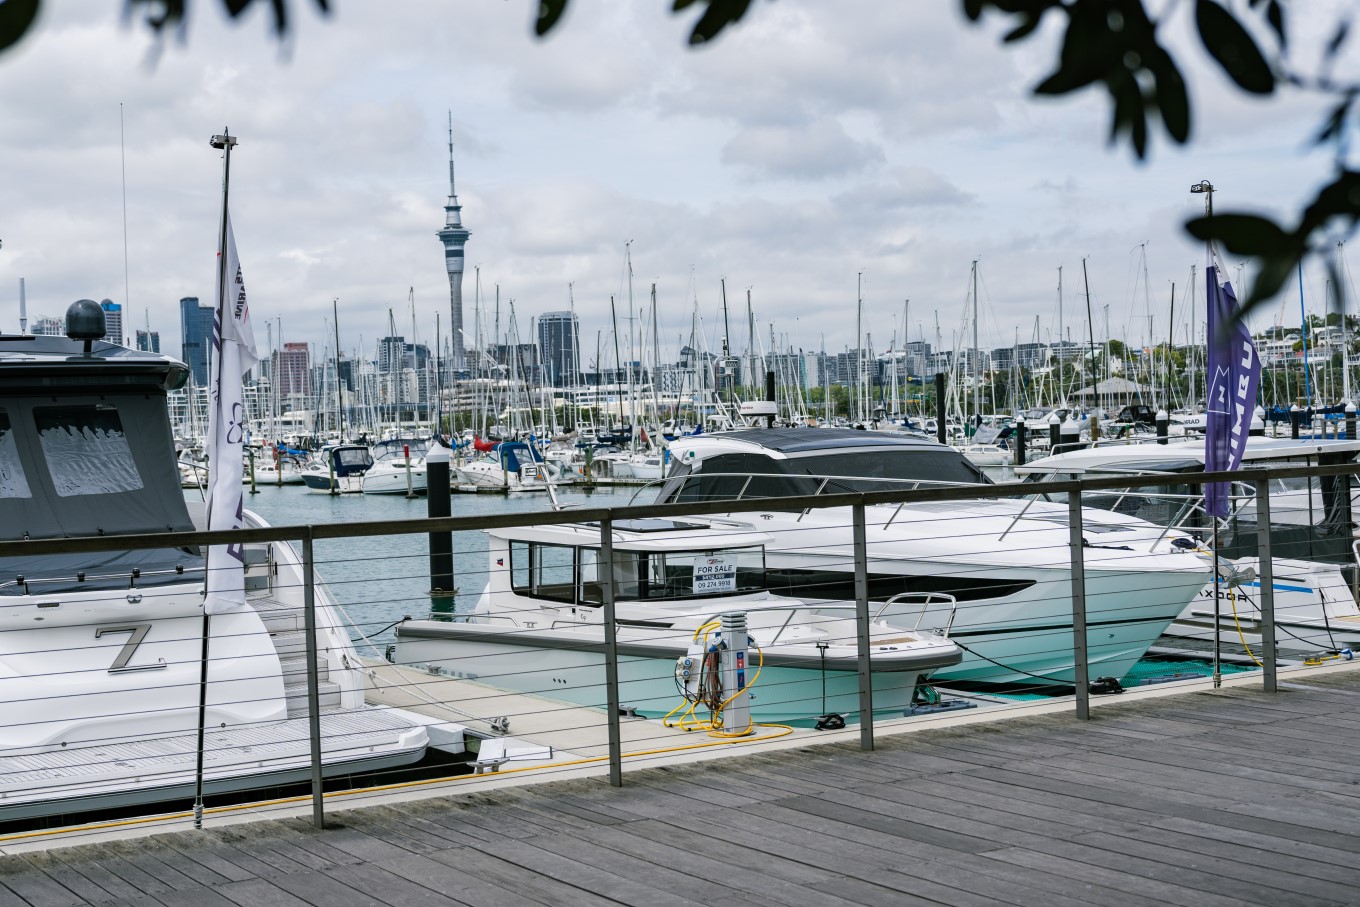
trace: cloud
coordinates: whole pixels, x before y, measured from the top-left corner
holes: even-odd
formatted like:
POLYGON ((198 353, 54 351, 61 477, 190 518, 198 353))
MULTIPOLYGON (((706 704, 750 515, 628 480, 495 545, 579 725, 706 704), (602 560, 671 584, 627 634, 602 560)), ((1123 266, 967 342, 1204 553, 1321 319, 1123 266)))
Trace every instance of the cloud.
POLYGON ((882 163, 886 159, 883 150, 875 142, 853 139, 837 120, 820 120, 801 128, 772 125, 751 126, 741 130, 723 146, 721 157, 724 163, 736 165, 753 175, 768 179, 803 179, 818 180, 855 174, 882 163))

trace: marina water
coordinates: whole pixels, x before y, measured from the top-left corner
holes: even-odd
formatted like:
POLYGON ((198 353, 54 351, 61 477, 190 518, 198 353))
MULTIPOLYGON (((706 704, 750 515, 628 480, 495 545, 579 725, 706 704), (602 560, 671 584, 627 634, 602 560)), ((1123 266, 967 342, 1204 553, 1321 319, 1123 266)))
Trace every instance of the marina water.
MULTIPOLYGON (((425 618, 431 611, 428 537, 425 533, 352 539, 323 539, 315 542, 316 570, 357 629, 380 649, 394 639, 390 626, 406 615, 425 618)), ((428 512, 425 497, 407 498, 403 495, 325 494, 311 493, 301 486, 259 486, 256 495, 246 489, 245 506, 276 526, 343 524, 424 518, 428 512)), ((485 583, 488 566, 486 538, 481 531, 454 532, 455 614, 471 611, 485 583)), ((551 512, 551 501, 546 493, 502 494, 453 494, 452 517, 472 517, 514 512, 551 512)), ((585 489, 565 485, 557 490, 567 520, 572 509, 628 506, 638 488, 626 487, 585 489)), ((650 503, 656 495, 649 489, 638 496, 637 504, 650 503)), ((362 649, 364 640, 352 626, 351 632, 362 649)), ((190 500, 199 500, 198 491, 185 491, 190 500)))

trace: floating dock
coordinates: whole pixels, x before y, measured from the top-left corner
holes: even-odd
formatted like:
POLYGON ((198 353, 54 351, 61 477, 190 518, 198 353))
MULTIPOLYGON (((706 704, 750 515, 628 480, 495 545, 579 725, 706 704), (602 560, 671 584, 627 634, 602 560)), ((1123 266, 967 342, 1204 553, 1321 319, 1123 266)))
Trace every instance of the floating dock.
POLYGON ((149 904, 683 904, 725 902, 812 904, 1210 905, 1218 907, 1355 903, 1360 886, 1360 832, 1357 828, 1360 670, 1351 662, 1281 671, 1280 693, 1262 693, 1259 675, 1226 679, 1218 692, 1204 682, 1148 688, 1095 700, 1089 722, 1075 720, 1070 701, 1001 712, 985 710, 880 725, 876 750, 861 752, 856 730, 798 734, 760 744, 636 758, 625 764, 623 789, 609 788, 597 764, 550 773, 545 783, 533 772, 472 776, 430 792, 329 798, 327 830, 313 829, 306 801, 269 813, 210 814, 205 829, 145 836, 148 826, 0 840, 0 904, 69 905, 121 902, 149 904))

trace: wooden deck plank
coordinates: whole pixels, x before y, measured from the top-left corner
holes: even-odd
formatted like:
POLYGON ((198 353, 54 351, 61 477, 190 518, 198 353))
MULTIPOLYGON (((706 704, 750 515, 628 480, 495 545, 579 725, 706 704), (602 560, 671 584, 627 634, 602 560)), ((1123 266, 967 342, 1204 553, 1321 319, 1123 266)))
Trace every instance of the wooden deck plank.
POLYGON ((459 868, 454 861, 462 850, 441 854, 452 859, 447 862, 420 855, 409 854, 380 861, 376 866, 402 879, 455 899, 469 907, 529 907, 549 903, 545 900, 531 899, 515 892, 507 891, 459 868))
POLYGON ((649 879, 619 875, 522 841, 499 841, 480 848, 484 852, 519 868, 523 877, 532 881, 536 877, 550 878, 584 890, 589 890, 623 904, 652 905, 659 907, 693 907, 693 899, 654 885, 649 879))
POLYGON ((459 868, 485 881, 532 899, 542 900, 557 907, 603 907, 617 903, 594 892, 540 873, 525 873, 518 866, 495 855, 474 847, 460 849, 455 858, 451 852, 434 853, 431 858, 447 863, 456 862, 459 868))
POLYGON ((463 793, 331 812, 332 828, 317 832, 303 817, 0 857, 0 905, 60 907, 111 903, 259 907, 380 903, 384 907, 679 905, 724 901, 790 907, 833 904, 1035 905, 1039 907, 1243 907, 1325 905, 1360 901, 1360 763, 1347 758, 1360 749, 1360 671, 1337 671, 1273 697, 1246 686, 1174 697, 1104 701, 1087 724, 1057 713, 881 737, 873 753, 845 741, 742 753, 693 765, 629 764, 620 790, 595 777, 463 793))

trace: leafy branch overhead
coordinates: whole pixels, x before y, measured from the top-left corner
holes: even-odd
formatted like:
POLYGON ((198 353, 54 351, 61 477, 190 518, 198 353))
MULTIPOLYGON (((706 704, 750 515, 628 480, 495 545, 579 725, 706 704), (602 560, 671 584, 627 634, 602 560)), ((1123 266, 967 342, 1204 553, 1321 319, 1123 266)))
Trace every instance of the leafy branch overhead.
MULTIPOLYGON (((1206 55, 1241 92, 1259 96, 1270 95, 1282 86, 1319 93, 1334 100, 1312 141, 1334 147, 1334 179, 1319 190, 1292 230, 1258 215, 1236 212, 1189 220, 1185 228, 1195 237, 1218 242, 1234 254, 1256 256, 1262 268, 1246 302, 1247 309, 1276 294, 1303 257, 1326 247, 1339 230, 1349 235, 1360 220, 1360 176, 1345 165, 1360 84, 1338 83, 1331 74, 1350 33, 1350 13, 1340 14, 1313 73, 1296 72, 1289 63, 1290 14, 1306 9, 1309 15, 1326 15, 1313 0, 1193 0, 1193 26, 1206 55)), ((1059 96, 1099 86, 1110 99, 1110 142, 1128 142, 1137 159, 1147 157, 1151 129, 1157 122, 1173 142, 1184 145, 1192 140, 1193 114, 1182 67, 1163 43, 1165 24, 1151 16, 1146 0, 960 0, 965 16, 975 22, 992 13, 1010 20, 1003 42, 1013 44, 1033 37, 1047 18, 1056 19, 1063 35, 1056 67, 1032 89, 1038 95, 1059 96)), ((687 37, 691 45, 707 44, 754 9, 754 0, 670 0, 672 13, 701 9, 687 37)), ((137 20, 157 34, 183 27, 192 0, 124 0, 125 19, 137 20)), ((42 0, 0 0, 0 53, 19 42, 37 23, 42 0)), ((291 27, 290 6, 307 0, 218 0, 232 18, 262 4, 270 11, 275 35, 285 37, 291 27)), ((537 0, 533 31, 542 38, 561 25, 570 0, 537 0)), ((330 12, 330 0, 309 0, 322 14, 330 12)), ((1160 3, 1157 8, 1170 12, 1182 7, 1179 3, 1160 3)))

